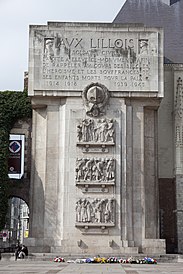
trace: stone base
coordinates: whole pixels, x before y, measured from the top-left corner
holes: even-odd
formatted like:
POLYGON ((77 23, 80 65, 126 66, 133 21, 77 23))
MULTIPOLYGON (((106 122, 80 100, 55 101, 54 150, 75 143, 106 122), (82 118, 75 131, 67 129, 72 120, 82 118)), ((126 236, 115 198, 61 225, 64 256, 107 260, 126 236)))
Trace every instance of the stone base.
POLYGON ((164 239, 146 239, 144 240, 143 240, 142 244, 142 248, 141 252, 144 254, 166 254, 166 244, 164 239))
POLYGON ((152 254, 166 254, 166 249, 165 240, 161 239, 147 239, 143 240, 141 247, 135 247, 133 241, 129 242, 130 241, 120 241, 117 239, 109 239, 105 241, 97 239, 96 241, 91 239, 87 241, 86 239, 82 240, 81 239, 77 240, 71 244, 66 241, 56 241, 50 238, 48 239, 38 238, 40 239, 30 238, 26 238, 24 243, 28 248, 30 253, 55 253, 64 256, 81 256, 79 255, 88 256, 98 256, 96 255, 105 256, 119 256, 122 254, 132 255, 136 255, 140 253, 148 256, 152 254))
POLYGON ((26 238, 23 243, 28 247, 29 253, 50 253, 51 251, 51 249, 49 245, 47 244, 49 244, 45 239, 41 238, 26 238))
POLYGON ((83 246, 77 248, 71 249, 59 246, 55 247, 51 247, 51 252, 54 253, 60 254, 64 256, 68 256, 68 255, 76 257, 74 256, 82 257, 80 256, 89 257, 99 256, 104 257, 110 257, 115 255, 116 256, 121 256, 121 254, 133 255, 137 255, 138 253, 138 248, 136 247, 118 247, 120 246, 109 247, 95 246, 97 247, 86 248, 83 244, 83 246))
POLYGON ((28 248, 30 253, 55 253, 64 256, 77 256, 81 255, 88 256, 94 256, 98 255, 103 256, 108 256, 124 254, 138 254, 139 248, 134 246, 130 247, 129 248, 128 242, 123 243, 116 240, 110 239, 112 240, 101 241, 97 240, 92 242, 90 241, 80 240, 76 241, 71 245, 68 244, 68 241, 56 241, 49 239, 43 239, 27 238, 29 239, 25 239, 24 243, 28 248))

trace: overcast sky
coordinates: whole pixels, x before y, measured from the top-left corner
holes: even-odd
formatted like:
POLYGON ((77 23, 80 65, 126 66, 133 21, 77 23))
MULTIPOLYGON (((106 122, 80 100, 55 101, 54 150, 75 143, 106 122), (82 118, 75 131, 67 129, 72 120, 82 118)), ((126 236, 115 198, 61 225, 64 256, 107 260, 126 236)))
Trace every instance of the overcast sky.
POLYGON ((28 44, 29 24, 45 24, 49 21, 60 21, 100 22, 112 22, 122 6, 125 0, 0 0, 0 90, 23 90, 23 79, 24 71, 28 71, 28 44))

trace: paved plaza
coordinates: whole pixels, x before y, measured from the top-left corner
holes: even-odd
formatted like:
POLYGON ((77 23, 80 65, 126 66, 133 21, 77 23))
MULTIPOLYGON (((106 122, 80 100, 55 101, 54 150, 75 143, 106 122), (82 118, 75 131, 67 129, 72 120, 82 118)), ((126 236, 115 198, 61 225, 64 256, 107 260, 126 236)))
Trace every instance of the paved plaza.
POLYGON ((151 265, 129 264, 86 264, 64 263, 55 263, 52 261, 37 261, 19 260, 17 261, 0 261, 0 274, 25 274, 42 273, 51 274, 55 273, 68 274, 109 274, 107 273, 114 274, 141 274, 166 273, 183 274, 183 263, 160 263, 156 265, 151 265))

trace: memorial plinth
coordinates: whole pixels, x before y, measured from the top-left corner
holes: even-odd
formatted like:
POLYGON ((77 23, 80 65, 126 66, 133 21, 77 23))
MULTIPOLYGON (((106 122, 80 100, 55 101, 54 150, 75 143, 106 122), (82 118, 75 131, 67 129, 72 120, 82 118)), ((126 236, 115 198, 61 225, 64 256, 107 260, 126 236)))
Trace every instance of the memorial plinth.
POLYGON ((97 249, 102 254, 136 253, 150 251, 164 253, 165 245, 163 241, 159 241, 157 186, 157 112, 163 93, 163 55, 162 30, 158 28, 146 28, 141 25, 99 24, 89 23, 68 23, 50 22, 45 26, 30 26, 29 77, 29 96, 31 96, 33 108, 33 125, 31 195, 30 238, 26 241, 31 250, 40 252, 44 251, 57 252, 68 254, 95 254, 97 249))

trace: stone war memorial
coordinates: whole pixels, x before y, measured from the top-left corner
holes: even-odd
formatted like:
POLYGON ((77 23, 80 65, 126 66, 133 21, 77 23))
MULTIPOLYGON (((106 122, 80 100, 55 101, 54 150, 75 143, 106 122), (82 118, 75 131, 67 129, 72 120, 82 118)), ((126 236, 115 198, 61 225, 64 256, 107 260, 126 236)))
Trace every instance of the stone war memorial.
POLYGON ((33 111, 31 190, 31 198, 30 235, 26 243, 32 251, 76 255, 139 254, 165 253, 165 241, 159 237, 157 154, 157 111, 163 96, 163 32, 161 28, 145 28, 142 24, 74 23, 48 22, 48 25, 38 25, 30 26, 29 73, 29 95, 32 101, 33 111))

